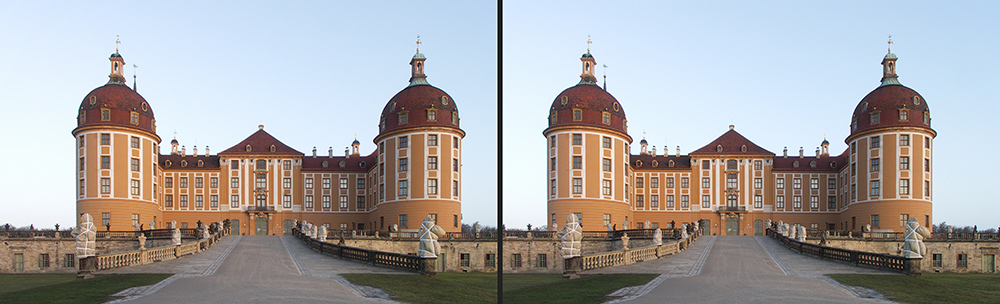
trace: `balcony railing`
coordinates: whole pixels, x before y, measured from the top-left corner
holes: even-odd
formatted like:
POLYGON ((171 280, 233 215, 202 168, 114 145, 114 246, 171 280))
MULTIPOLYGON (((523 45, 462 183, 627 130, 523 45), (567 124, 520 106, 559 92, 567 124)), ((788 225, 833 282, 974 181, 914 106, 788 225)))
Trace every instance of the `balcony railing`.
POLYGON ((718 211, 746 211, 746 206, 718 206, 717 212, 718 211))
POLYGON ((248 206, 247 209, 247 211, 275 211, 275 207, 273 206, 248 206))

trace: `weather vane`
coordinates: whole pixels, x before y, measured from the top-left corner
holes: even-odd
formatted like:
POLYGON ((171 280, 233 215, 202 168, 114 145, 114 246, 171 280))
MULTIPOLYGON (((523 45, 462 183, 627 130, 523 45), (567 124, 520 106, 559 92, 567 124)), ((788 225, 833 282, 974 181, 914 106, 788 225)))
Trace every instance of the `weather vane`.
POLYGON ((119 50, 120 42, 120 35, 116 35, 116 54, 119 50))
POLYGON ((416 43, 417 45, 417 49, 416 47, 417 52, 419 52, 419 48, 421 44, 420 37, 420 35, 417 35, 417 39, 416 43))
POLYGON ((893 43, 891 38, 893 37, 890 34, 888 37, 888 51, 892 52, 891 51, 891 46, 893 43))
POLYGON ((588 40, 587 42, 588 46, 587 51, 589 54, 590 50, 590 46, 592 42, 591 41, 591 35, 588 35, 588 40))

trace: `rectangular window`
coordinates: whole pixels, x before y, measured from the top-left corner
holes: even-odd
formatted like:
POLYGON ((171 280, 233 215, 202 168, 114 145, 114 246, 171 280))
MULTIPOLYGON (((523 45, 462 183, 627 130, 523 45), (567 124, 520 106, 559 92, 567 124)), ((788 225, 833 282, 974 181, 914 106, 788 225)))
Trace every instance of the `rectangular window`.
POLYGON ((310 209, 314 207, 314 197, 312 196, 306 196, 305 199, 305 208, 310 208, 310 209))
POLYGON ((779 189, 784 189, 784 178, 777 178, 776 181, 776 188, 779 189))
POLYGON ((188 195, 181 195, 180 198, 180 207, 185 208, 189 207, 188 206, 188 195))
POLYGON ((710 208, 711 202, 711 197, 708 195, 703 195, 702 198, 702 208, 710 208))
POLYGON ((611 185, 611 181, 609 180, 603 180, 602 183, 602 194, 605 195, 610 195, 612 194, 611 185))
POLYGON ((102 225, 105 226, 110 225, 110 213, 106 212, 104 213, 102 213, 102 225))
POLYGON ((292 199, 291 195, 284 195, 283 198, 283 207, 286 208, 291 208, 292 203, 292 199))
POLYGON ((658 208, 659 206, 659 195, 651 195, 650 198, 650 206, 653 208, 658 208))
POLYGON ((938 268, 942 267, 943 262, 942 264, 943 259, 942 258, 942 254, 932 254, 932 267, 938 267, 938 268))
POLYGON ((609 137, 603 137, 602 140, 602 144, 603 148, 611 148, 611 138, 609 137))
POLYGON ((931 171, 930 160, 931 159, 925 158, 924 165, 925 171, 929 172, 931 171))
POLYGON ((132 217, 132 226, 138 226, 140 222, 139 214, 134 214, 133 212, 132 217))
POLYGON ((582 194, 582 179, 580 178, 574 178, 573 181, 573 193, 576 194, 582 194))
POLYGON ((754 170, 762 170, 762 161, 758 160, 755 160, 754 163, 754 170))
POLYGON ((857 189, 856 184, 852 184, 851 187, 851 195, 852 200, 855 200, 857 197, 857 189))
POLYGON ((210 198, 210 204, 211 208, 218 208, 219 206, 219 199, 218 195, 211 195, 210 198))
POLYGON ((429 179, 428 182, 428 186, 427 190, 428 194, 438 194, 438 180, 436 179, 429 179))
MULTIPOLYGON (((659 178, 657 177, 651 177, 650 180, 651 188, 658 188, 659 186, 659 178)), ((638 180, 637 178, 637 182, 639 182, 638 180)))
POLYGON ((754 188, 757 189, 762 189, 762 178, 755 178, 754 181, 754 188))
POLYGON ((609 214, 603 214, 603 226, 606 227, 611 226, 611 215, 609 214))
POLYGON ((165 195, 165 207, 173 207, 173 195, 165 195))
POLYGON ((683 177, 681 180, 681 188, 688 188, 689 186, 689 178, 687 177, 683 177))
POLYGON ((64 267, 71 268, 75 268, 75 255, 73 254, 65 254, 64 263, 64 267))
POLYGON ((762 208, 762 196, 760 195, 755 195, 754 200, 754 208, 762 208))
POLYGON ((399 226, 402 227, 408 227, 408 225, 407 214, 400 214, 399 217, 399 226))
POLYGON ((710 169, 710 161, 708 160, 702 160, 702 169, 710 169))
POLYGON ((486 253, 484 263, 486 268, 496 268, 496 254, 494 253, 486 253))
POLYGON ((835 210, 836 208, 836 196, 828 196, 828 210, 835 210))
POLYGON ((230 204, 231 202, 231 208, 239 208, 239 204, 240 204, 238 195, 233 195, 232 194, 230 204))
POLYGON ((402 180, 398 182, 398 195, 404 197, 408 195, 408 181, 404 180, 402 180))
POLYGON ((100 136, 101 140, 101 145, 109 145, 110 143, 110 134, 104 133, 103 132, 100 136))
POLYGON ((828 177, 828 186, 827 190, 832 190, 836 189, 836 179, 832 177, 828 177))
POLYGON ((398 124, 404 124, 408 123, 408 112, 400 112, 398 115, 398 124))
POLYGON ((357 196, 356 199, 356 205, 358 210, 366 210, 366 206, 365 197, 363 196, 357 196))
POLYGON ((536 265, 537 267, 542 268, 547 268, 547 254, 537 254, 536 265))
POLYGON ((674 196, 672 195, 668 195, 670 196, 666 196, 666 207, 669 208, 674 208, 674 196))
POLYGON ((102 194, 107 194, 111 193, 110 188, 111 187, 110 178, 101 178, 101 184, 100 188, 102 194))
POLYGON ((550 136, 550 148, 555 148, 556 144, 556 137, 554 136, 550 136))
POLYGON ((738 189, 738 183, 737 174, 733 173, 729 173, 731 174, 727 174, 727 189, 738 189))
POLYGON ((331 183, 331 182, 330 178, 323 178, 322 181, 322 188, 325 189, 330 189, 331 183))
POLYGON ((195 206, 197 208, 203 208, 204 204, 202 195, 196 195, 195 198, 196 199, 195 206))
POLYGON ((325 196, 322 196, 322 208, 325 209, 329 209, 331 205, 331 197, 327 195, 323 195, 325 196))
POLYGON ((339 183, 339 189, 348 189, 348 178, 340 178, 339 183))
POLYGON ((870 123, 872 124, 876 124, 880 123, 880 114, 879 112, 875 112, 870 115, 870 123))
POLYGON ((702 178, 702 183, 701 187, 704 188, 709 188, 710 186, 710 179, 708 178, 702 178))
POLYGON ((605 158, 604 157, 602 165, 603 171, 608 172, 612 171, 611 170, 611 159, 605 158))
POLYGON ((407 171, 408 167, 408 159, 406 158, 401 158, 398 160, 399 166, 399 170, 400 172, 404 172, 407 171))
POLYGON ((428 169, 429 169, 433 170, 438 168, 438 157, 434 156, 429 156, 428 159, 428 169))
POLYGON ((521 254, 512 254, 511 261, 512 259, 511 266, 513 268, 518 268, 522 267, 522 263, 521 254))
POLYGON ((556 194, 556 182, 555 180, 551 180, 550 183, 551 184, 550 193, 551 196, 555 196, 556 194))
POLYGON ((907 135, 903 134, 905 135, 900 135, 900 146, 909 146, 909 135, 907 135))
POLYGON ((873 196, 879 196, 880 194, 880 181, 876 180, 870 182, 871 187, 870 188, 870 195, 873 196))
POLYGON ((239 161, 237 160, 231 160, 230 169, 231 169, 235 170, 239 168, 239 161))
POLYGON ((687 195, 682 195, 681 200, 681 207, 684 208, 689 208, 689 196, 687 195))
POLYGON ((871 223, 872 227, 877 228, 879 227, 879 216, 878 214, 875 214, 871 215, 871 223))
MULTIPOLYGON (((255 187, 258 189, 266 189, 267 183, 267 181, 266 174, 257 174, 256 176, 255 187)), ((182 188, 184 179, 182 177, 182 188)))
POLYGON ((899 218, 900 222, 900 227, 906 226, 905 225, 909 218, 909 214, 900 214, 899 218))
POLYGON ((556 169, 557 161, 556 163, 556 158, 552 157, 554 158, 550 158, 550 170, 555 171, 556 169))
POLYGON ((674 186, 674 178, 672 177, 667 177, 666 180, 666 188, 673 188, 674 186))
POLYGON ((101 156, 101 169, 110 169, 110 156, 101 156))
POLYGON ((140 182, 137 180, 131 180, 131 195, 140 195, 140 182))
POLYGON ((643 207, 644 201, 644 196, 642 195, 636 195, 635 204, 636 207, 641 208, 643 207))
POLYGON ((926 196, 930 196, 930 182, 928 181, 924 181, 924 195, 926 196))
POLYGON ((793 178, 793 189, 801 189, 801 178, 793 178))
POLYGON ((856 176, 857 171, 856 169, 856 165, 857 164, 853 163, 851 165, 851 174, 852 176, 856 176))
POLYGON ((819 179, 817 178, 811 178, 811 182, 810 187, 812 189, 819 189, 819 179))
POLYGON ((453 192, 452 195, 454 196, 458 196, 459 194, 459 187, 458 182, 457 180, 453 180, 452 191, 453 192))
POLYGON ((880 167, 880 159, 878 158, 872 158, 870 161, 871 167, 871 171, 874 172, 878 172, 880 167))
POLYGON ((776 202, 775 204, 777 209, 784 209, 785 207, 785 197, 783 196, 777 196, 776 198, 776 202))
POLYGON ((801 209, 802 205, 802 201, 801 196, 793 196, 793 208, 796 209, 801 209))
POLYGON ((203 178, 201 177, 196 177, 195 187, 200 188, 204 187, 203 186, 203 178))
POLYGON ((901 157, 900 158, 900 169, 905 170, 909 169, 909 157, 903 156, 901 157))
POLYGON ((400 136, 398 140, 399 144, 399 148, 407 148, 408 146, 408 136, 400 136))
POLYGON ((47 268, 50 266, 49 263, 50 262, 49 258, 49 254, 40 254, 39 257, 39 264, 38 262, 39 268, 47 268))
POLYGON ((573 169, 582 169, 582 157, 580 156, 573 156, 573 169))
POLYGON ((357 179, 357 189, 365 189, 365 179, 363 176, 359 176, 357 179))
POLYGON ((211 177, 210 180, 210 187, 213 188, 218 188, 218 178, 216 177, 211 177))
POLYGON ((237 177, 232 177, 231 180, 231 188, 238 188, 239 186, 239 178, 237 177))
POLYGON ((286 189, 291 189, 292 181, 291 183, 291 178, 283 178, 283 188, 286 189))
POLYGON ((573 145, 581 145, 582 143, 582 134, 574 134, 572 135, 573 145))
POLYGON ((458 172, 459 170, 459 163, 457 158, 453 158, 453 163, 452 161, 453 167, 453 172, 458 172))
POLYGON ((432 135, 428 135, 428 146, 437 146, 438 144, 438 135, 434 134, 430 134, 432 135))
POLYGON ((178 185, 182 188, 187 188, 188 186, 188 178, 186 177, 180 177, 180 185, 178 185))
POLYGON ((880 146, 880 137, 876 136, 870 138, 870 147, 873 148, 879 148, 880 146))
POLYGON ((910 189, 909 191, 910 186, 909 179, 902 179, 900 180, 899 189, 899 194, 907 195, 910 194, 910 189))
POLYGON ((140 142, 138 137, 130 137, 130 144, 131 148, 139 148, 140 146, 139 144, 140 142))
POLYGON ((815 210, 819 208, 819 197, 815 196, 810 196, 810 209, 815 210))
POLYGON ((340 196, 339 199, 339 208, 342 210, 344 210, 348 208, 348 197, 346 196, 340 196))

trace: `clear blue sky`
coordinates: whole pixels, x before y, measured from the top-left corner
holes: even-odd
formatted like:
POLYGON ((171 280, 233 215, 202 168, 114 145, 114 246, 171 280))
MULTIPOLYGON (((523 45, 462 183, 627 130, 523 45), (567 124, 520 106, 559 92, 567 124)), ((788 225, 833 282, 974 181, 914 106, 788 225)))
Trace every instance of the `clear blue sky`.
POLYGON ((893 37, 900 82, 922 94, 931 108, 932 126, 938 133, 934 153, 934 222, 996 228, 1000 223, 1000 203, 992 193, 996 187, 992 159, 977 156, 1000 150, 1000 146, 988 124, 997 121, 998 103, 997 85, 1000 81, 1000 2, 882 1, 728 1, 718 2, 630 1, 623 4, 613 1, 504 1, 503 6, 503 185, 504 223, 509 227, 545 224, 546 196, 544 130, 549 107, 559 92, 579 82, 581 54, 587 50, 587 35, 593 36, 591 50, 599 66, 607 64, 608 91, 617 98, 626 112, 635 152, 642 135, 661 152, 665 144, 672 154, 678 144, 684 154, 701 147, 725 132, 730 124, 751 141, 779 155, 785 146, 794 154, 802 146, 810 156, 827 133, 833 155, 843 152, 853 109, 864 96, 879 85, 888 34, 893 37))
POLYGON ((451 94, 459 107, 466 136, 463 148, 463 220, 491 225, 497 224, 497 75, 498 15, 496 3, 472 1, 386 1, 370 2, 320 1, 174 1, 153 3, 130 1, 5 1, 0 4, 0 124, 0 159, 5 160, 0 173, 0 224, 70 227, 75 221, 73 136, 78 105, 89 91, 108 82, 109 55, 115 51, 115 35, 121 35, 120 51, 127 63, 127 84, 132 85, 132 64, 138 65, 138 91, 153 107, 163 150, 168 151, 173 132, 189 152, 196 144, 202 154, 208 145, 214 154, 230 147, 256 131, 258 124, 286 144, 308 155, 315 145, 323 155, 331 145, 338 155, 354 140, 356 132, 364 155, 373 151, 379 116, 387 101, 407 85, 417 35, 421 35, 429 82, 451 94))

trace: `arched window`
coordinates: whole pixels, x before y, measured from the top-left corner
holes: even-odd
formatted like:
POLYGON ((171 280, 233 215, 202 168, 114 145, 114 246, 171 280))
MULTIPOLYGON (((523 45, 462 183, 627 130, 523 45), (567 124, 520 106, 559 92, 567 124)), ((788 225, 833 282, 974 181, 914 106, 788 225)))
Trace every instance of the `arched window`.
POLYGON ((266 195, 262 194, 256 196, 256 206, 260 207, 264 207, 267 205, 266 200, 267 199, 266 195))

